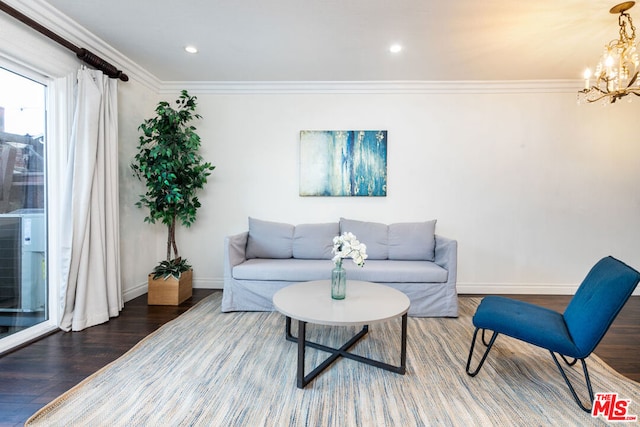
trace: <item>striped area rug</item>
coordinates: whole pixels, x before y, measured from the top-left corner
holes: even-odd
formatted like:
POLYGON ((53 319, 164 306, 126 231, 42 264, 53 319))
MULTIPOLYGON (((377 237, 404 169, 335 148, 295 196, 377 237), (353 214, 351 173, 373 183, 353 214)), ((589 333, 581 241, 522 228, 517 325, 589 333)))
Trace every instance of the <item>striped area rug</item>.
MULTIPOLYGON (((601 417, 593 418, 575 405, 548 352, 503 336, 498 339, 487 362, 476 378, 467 377, 464 368, 472 332, 471 317, 480 299, 461 297, 461 316, 456 319, 434 318, 408 318, 407 374, 403 376, 341 358, 303 390, 296 388, 296 344, 284 340, 284 317, 278 313, 250 312, 220 313, 221 293, 215 293, 181 316, 147 337, 127 353, 52 402, 27 421, 27 426, 342 426, 546 426, 550 425, 581 426, 606 424, 601 417)), ((628 413, 640 415, 640 385, 619 375, 594 355, 588 361, 595 392, 617 392, 621 398, 632 400, 628 413)), ((369 335, 354 348, 355 353, 398 364, 400 321, 371 325, 369 335)), ((350 327, 327 327, 308 325, 308 338, 337 347, 357 331, 350 327)), ((308 372, 326 357, 325 353, 310 348, 307 352, 308 372)), ((578 364, 570 370, 571 380, 581 381, 581 369, 578 364)))

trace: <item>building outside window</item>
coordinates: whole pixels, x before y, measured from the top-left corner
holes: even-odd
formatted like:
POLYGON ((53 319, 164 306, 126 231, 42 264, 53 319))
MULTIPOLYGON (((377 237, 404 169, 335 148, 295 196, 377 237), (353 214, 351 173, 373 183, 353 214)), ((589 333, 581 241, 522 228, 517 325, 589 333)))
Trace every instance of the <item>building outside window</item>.
POLYGON ((46 181, 46 85, 4 68, 0 68, 0 339, 19 332, 48 320, 47 286, 46 181))

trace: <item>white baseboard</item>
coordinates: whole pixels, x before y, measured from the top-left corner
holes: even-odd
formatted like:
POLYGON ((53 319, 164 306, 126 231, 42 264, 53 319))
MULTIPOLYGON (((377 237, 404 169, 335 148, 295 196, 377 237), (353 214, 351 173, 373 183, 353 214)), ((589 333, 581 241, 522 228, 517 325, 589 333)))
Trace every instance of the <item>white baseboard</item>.
POLYGON ((140 283, 132 288, 123 291, 123 299, 125 303, 133 299, 143 295, 148 292, 148 283, 146 282, 140 283))
MULTIPOLYGON (((579 284, 526 283, 459 283, 457 285, 458 294, 478 294, 482 295, 495 294, 548 295, 574 295, 579 285, 579 284)), ((224 282, 222 278, 202 278, 200 279, 194 279, 193 288, 200 289, 223 289, 224 282)), ((125 303, 146 293, 148 288, 147 282, 139 284, 133 288, 126 290, 123 295, 125 303)), ((640 285, 632 295, 636 296, 640 295, 640 285)))
MULTIPOLYGON (((224 282, 222 278, 217 279, 211 278, 205 278, 201 279, 194 279, 193 284, 193 289, 223 289, 223 284, 224 282)), ((148 292, 148 282, 145 281, 138 284, 131 288, 127 289, 123 291, 123 299, 125 303, 133 299, 143 295, 148 292)))
MULTIPOLYGON (((510 294, 533 295, 574 295, 580 284, 562 284, 540 283, 521 283, 517 284, 511 283, 463 283, 457 282, 457 288, 458 294, 479 294, 483 295, 492 294, 510 294)), ((640 286, 638 286, 631 296, 640 296, 640 286)))
POLYGON ((193 282, 193 288, 200 289, 223 289, 224 282, 223 278, 195 278, 193 282))
POLYGON ((459 294, 519 294, 542 295, 574 295, 578 285, 572 284, 527 283, 521 283, 517 284, 511 283, 463 283, 457 282, 457 289, 459 294))

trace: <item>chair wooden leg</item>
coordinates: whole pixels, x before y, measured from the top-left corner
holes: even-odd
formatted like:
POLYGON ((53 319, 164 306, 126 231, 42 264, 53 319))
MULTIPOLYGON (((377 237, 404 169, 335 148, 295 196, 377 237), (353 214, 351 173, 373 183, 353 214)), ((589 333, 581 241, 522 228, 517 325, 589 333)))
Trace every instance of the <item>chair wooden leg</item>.
POLYGON ((470 366, 472 361, 476 339, 477 339, 477 335, 480 328, 476 328, 474 332, 470 349, 468 359, 466 366, 466 372, 469 376, 473 377, 477 375, 484 363, 499 333, 494 331, 490 339, 489 343, 486 343, 484 336, 485 329, 482 330, 482 336, 481 341, 487 346, 483 355, 476 369, 470 372, 470 366))
MULTIPOLYGON (((592 408, 588 408, 583 405, 578 396, 573 386, 567 376, 564 370, 560 364, 554 352, 550 351, 552 357, 561 374, 571 393, 575 401, 582 410, 586 412, 591 413, 592 408)), ((593 405, 594 397, 593 391, 587 367, 585 359, 581 358, 580 360, 582 364, 587 388, 591 405, 593 405)), ((561 356, 564 360, 569 366, 573 366, 577 361, 579 359, 574 359, 572 363, 568 362, 566 358, 562 354, 561 356)))

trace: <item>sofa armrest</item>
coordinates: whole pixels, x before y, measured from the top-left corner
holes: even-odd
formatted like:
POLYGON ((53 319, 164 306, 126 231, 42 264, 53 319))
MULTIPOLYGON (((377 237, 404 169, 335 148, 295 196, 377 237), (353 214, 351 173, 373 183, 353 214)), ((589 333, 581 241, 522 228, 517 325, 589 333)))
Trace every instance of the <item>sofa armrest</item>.
POLYGON ((225 237, 224 242, 224 278, 231 278, 233 267, 240 264, 246 260, 246 249, 248 237, 249 231, 238 234, 225 237))
POLYGON ((457 280, 457 242, 458 241, 437 235, 435 237, 436 241, 435 252, 435 263, 439 265, 448 271, 448 278, 447 282, 455 285, 457 280))

